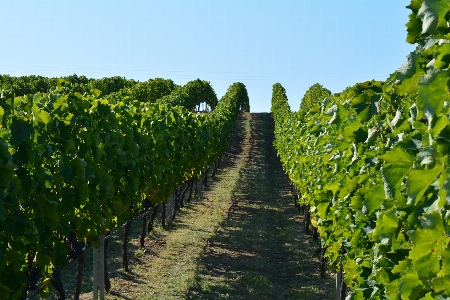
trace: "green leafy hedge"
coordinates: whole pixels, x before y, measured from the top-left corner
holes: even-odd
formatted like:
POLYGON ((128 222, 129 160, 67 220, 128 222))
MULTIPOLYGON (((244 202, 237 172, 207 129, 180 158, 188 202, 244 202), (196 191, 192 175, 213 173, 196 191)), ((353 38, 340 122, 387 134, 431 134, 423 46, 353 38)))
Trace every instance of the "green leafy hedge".
POLYGON ((216 109, 211 114, 196 114, 177 104, 184 104, 186 98, 195 103, 195 95, 202 95, 203 90, 213 91, 211 87, 188 85, 189 91, 177 98, 176 94, 171 96, 171 103, 152 103, 128 98, 124 101, 102 99, 100 91, 95 89, 83 95, 75 90, 70 82, 60 79, 58 88, 48 93, 38 93, 17 97, 11 92, 2 92, 0 103, 0 299, 20 298, 26 285, 26 275, 30 266, 26 260, 28 253, 35 253, 35 259, 31 265, 40 269, 43 276, 42 285, 44 289, 54 268, 65 266, 68 254, 65 242, 70 233, 75 233, 79 240, 88 241, 95 245, 100 234, 120 226, 136 212, 141 210, 143 201, 148 200, 154 203, 164 202, 178 185, 193 177, 197 177, 225 151, 236 119, 242 106, 248 108, 248 97, 244 84, 234 83, 218 103, 216 109))
POLYGON ((412 1, 407 41, 418 44, 416 50, 409 55, 404 65, 384 82, 372 81, 357 84, 334 96, 316 86, 315 94, 301 112, 291 113, 284 90, 278 83, 273 87, 272 110, 276 124, 276 146, 283 165, 300 194, 300 202, 310 206, 315 225, 319 229, 323 245, 327 250, 327 256, 335 267, 343 264, 345 280, 350 289, 348 299, 447 299, 450 295, 450 148, 450 106, 449 97, 450 31, 447 24, 450 20, 450 1, 412 1))

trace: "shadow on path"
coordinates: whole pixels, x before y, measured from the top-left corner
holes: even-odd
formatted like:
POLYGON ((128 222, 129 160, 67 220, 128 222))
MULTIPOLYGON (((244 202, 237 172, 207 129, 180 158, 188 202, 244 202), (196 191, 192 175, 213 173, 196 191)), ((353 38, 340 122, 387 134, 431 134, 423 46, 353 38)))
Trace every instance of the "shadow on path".
POLYGON ((250 151, 246 162, 240 173, 240 179, 233 197, 233 203, 228 212, 228 217, 208 243, 200 260, 195 282, 186 295, 188 299, 332 299, 334 294, 334 281, 331 277, 319 278, 319 261, 313 254, 319 246, 311 237, 303 233, 302 220, 295 209, 292 197, 289 192, 288 182, 272 144, 274 126, 271 114, 267 113, 251 114, 251 126, 250 151))

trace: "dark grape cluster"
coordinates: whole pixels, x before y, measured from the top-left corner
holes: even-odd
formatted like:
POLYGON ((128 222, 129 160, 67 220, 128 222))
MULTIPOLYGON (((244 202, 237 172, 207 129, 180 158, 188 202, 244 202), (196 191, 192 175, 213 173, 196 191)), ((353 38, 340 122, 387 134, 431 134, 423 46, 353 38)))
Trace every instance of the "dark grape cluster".
POLYGON ((86 247, 90 246, 90 244, 89 243, 81 242, 78 240, 74 233, 71 233, 68 238, 67 240, 69 253, 69 259, 74 260, 78 259, 79 255, 83 252, 86 247))
POLYGON ((30 268, 27 275, 27 289, 30 290, 36 290, 38 286, 38 284, 41 278, 41 275, 40 268, 34 266, 30 268))

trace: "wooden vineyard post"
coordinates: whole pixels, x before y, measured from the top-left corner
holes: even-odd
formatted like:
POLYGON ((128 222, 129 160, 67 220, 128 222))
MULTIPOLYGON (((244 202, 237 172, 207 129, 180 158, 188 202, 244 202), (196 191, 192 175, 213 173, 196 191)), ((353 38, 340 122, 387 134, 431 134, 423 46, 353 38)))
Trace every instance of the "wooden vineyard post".
POLYGON ((167 224, 172 225, 172 222, 174 218, 175 210, 175 194, 172 194, 168 199, 166 203, 165 213, 165 217, 167 221, 167 224))
POLYGON ((102 300, 105 298, 104 277, 104 263, 105 261, 104 256, 105 256, 104 247, 105 237, 102 233, 99 238, 99 243, 98 248, 93 248, 93 294, 94 292, 93 299, 95 300, 99 299, 102 300))
POLYGON ((344 300, 345 298, 346 288, 343 276, 344 276, 344 270, 342 262, 340 265, 340 271, 339 269, 336 273, 336 300, 344 300))
POLYGON ((342 274, 341 270, 337 270, 339 271, 336 271, 336 300, 340 300, 341 280, 342 282, 342 274))
POLYGON ((199 200, 200 198, 200 197, 203 185, 203 174, 202 177, 197 181, 196 186, 196 195, 199 200))

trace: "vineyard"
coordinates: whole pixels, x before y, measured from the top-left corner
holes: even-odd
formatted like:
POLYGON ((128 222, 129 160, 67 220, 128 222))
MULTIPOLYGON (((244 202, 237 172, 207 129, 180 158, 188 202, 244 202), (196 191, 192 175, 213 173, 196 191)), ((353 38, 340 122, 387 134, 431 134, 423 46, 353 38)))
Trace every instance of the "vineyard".
MULTIPOLYGON (((111 83, 110 93, 102 97, 102 92, 85 83, 72 83, 64 79, 57 79, 57 87, 47 92, 40 90, 39 80, 33 78, 26 80, 19 80, 1 95, 1 185, 0 252, 2 256, 0 267, 0 298, 19 298, 49 281, 56 287, 60 286, 59 271, 68 259, 77 259, 85 244, 97 246, 100 237, 121 226, 133 217, 160 204, 164 205, 177 188, 184 185, 184 192, 206 173, 225 151, 238 113, 249 109, 247 93, 243 84, 233 84, 219 102, 209 83, 197 79, 180 88, 166 80, 155 80, 126 87, 128 83, 112 79, 103 81, 111 83), (209 114, 193 113, 195 107, 204 101, 215 110, 209 114), (35 92, 20 96, 20 91, 35 92)), ((178 204, 175 200, 174 215, 178 204)), ((45 295, 46 289, 38 288, 45 295)))
POLYGON ((181 86, 168 79, 156 78, 143 82, 117 77, 95 79, 75 75, 58 78, 0 75, 0 299, 66 298, 68 277, 72 299, 106 297, 141 298, 147 295, 164 298, 331 299, 330 277, 336 278, 336 299, 450 299, 450 0, 411 0, 406 41, 417 46, 402 66, 384 81, 365 81, 334 94, 320 84, 312 85, 305 94, 297 111, 291 110, 284 87, 279 83, 273 85, 271 114, 250 114, 249 98, 244 83, 233 83, 219 100, 209 82, 197 79, 181 86), (128 258, 141 255, 143 267, 132 271, 128 258), (119 265, 132 281, 128 282, 107 267, 119 265), (93 267, 87 288, 85 257, 93 267), (174 288, 173 280, 180 271, 185 278, 174 288), (199 192, 213 181, 212 187, 203 199, 199 192), (172 267, 170 279, 160 275, 167 266, 172 267), (109 263, 105 254, 119 246, 109 263), (113 240, 118 231, 123 231, 122 243, 113 240), (154 250, 146 253, 151 233, 154 250), (154 268, 159 272, 143 273, 138 270, 154 268), (200 206, 197 210, 189 208, 192 201, 200 206), (74 260, 77 265, 71 271, 67 266, 74 260), (136 290, 126 290, 120 286, 133 286, 136 290), (172 242, 179 235, 183 241, 172 242))
POLYGON ((305 207, 313 225, 320 235, 325 256, 333 267, 341 271, 343 280, 340 285, 340 299, 447 299, 450 295, 450 222, 449 147, 450 143, 449 68, 449 1, 412 1, 409 7, 413 12, 409 17, 407 42, 418 44, 416 50, 409 55, 404 65, 384 82, 370 81, 356 84, 335 95, 317 83, 305 93, 298 112, 291 112, 284 89, 280 84, 273 85, 272 110, 275 120, 276 147, 285 170, 295 187, 300 205, 305 207))

